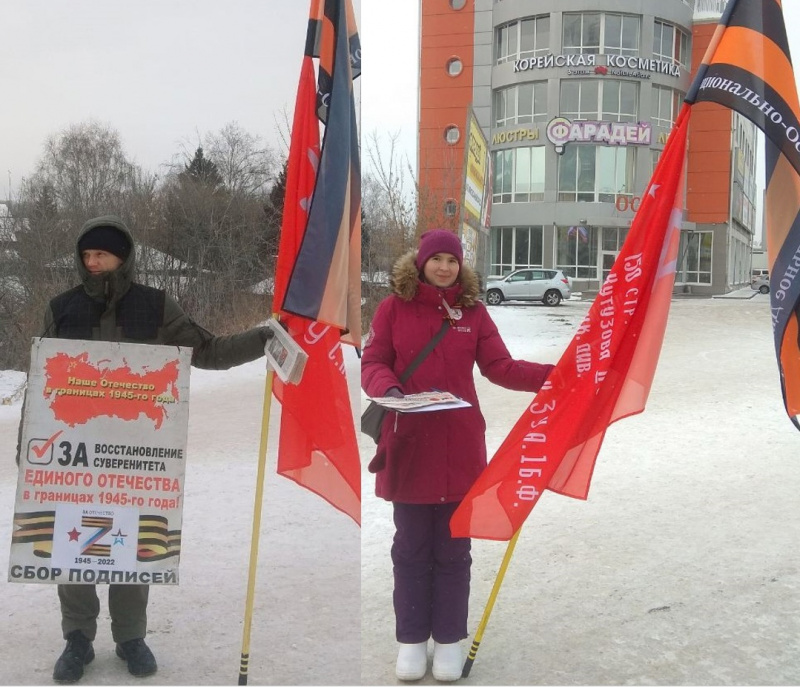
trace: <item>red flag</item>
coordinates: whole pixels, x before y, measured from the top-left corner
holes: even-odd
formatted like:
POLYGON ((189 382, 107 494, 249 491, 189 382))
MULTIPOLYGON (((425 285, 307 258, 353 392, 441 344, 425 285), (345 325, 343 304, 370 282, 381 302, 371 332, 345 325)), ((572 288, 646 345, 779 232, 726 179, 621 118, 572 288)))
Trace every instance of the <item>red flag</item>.
POLYGON ((648 187, 619 256, 581 326, 548 379, 451 518, 452 536, 509 540, 520 527, 545 489, 584 500, 587 496, 595 461, 608 426, 616 420, 644 411, 663 339, 672 292, 683 209, 683 175, 689 108, 684 106, 648 187))
POLYGON ((775 347, 785 408, 792 422, 800 429, 797 417, 800 413, 800 294, 800 132, 800 107, 781 5, 777 0, 731 0, 726 8, 694 85, 687 97, 687 102, 706 101, 715 102, 735 110, 758 126, 765 133, 766 176, 765 231, 770 272, 770 295, 775 347))
MULTIPOLYGON (((296 385, 285 385, 276 377, 274 381, 274 392, 282 407, 280 439, 278 450, 278 473, 317 493, 360 524, 360 463, 339 330, 327 324, 282 311, 281 319, 293 337, 309 356, 301 382, 296 385)), ((295 109, 287 170, 286 189, 279 252, 275 278, 274 304, 281 303, 305 235, 309 208, 314 192, 320 156, 319 125, 316 113, 316 89, 312 59, 308 53, 303 62, 295 109)))

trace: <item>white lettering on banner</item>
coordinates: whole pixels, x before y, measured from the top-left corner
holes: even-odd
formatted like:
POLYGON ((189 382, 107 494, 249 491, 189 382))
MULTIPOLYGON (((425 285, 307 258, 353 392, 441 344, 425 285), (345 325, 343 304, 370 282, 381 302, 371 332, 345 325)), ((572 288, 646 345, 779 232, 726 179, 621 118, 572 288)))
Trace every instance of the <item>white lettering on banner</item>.
MULTIPOLYGON (((574 361, 576 378, 584 378, 584 387, 596 390, 608 376, 622 328, 638 307, 643 277, 641 252, 626 257, 620 266, 615 266, 601 286, 591 316, 587 314, 582 321, 575 336, 574 361)), ((560 400, 546 393, 542 398, 538 396, 528 408, 526 419, 530 422, 530 428, 518 445, 517 485, 514 491, 518 500, 512 502, 514 508, 529 509, 558 473, 551 463, 551 452, 564 449, 556 443, 558 435, 550 436, 556 431, 550 424, 552 414, 566 410, 559 406, 560 400)), ((539 393, 552 391, 555 380, 547 380, 539 393)))
MULTIPOLYGON (((793 146, 796 151, 800 152, 800 134, 795 126, 786 123, 784 115, 776 109, 773 105, 751 90, 740 83, 717 76, 703 78, 699 90, 700 92, 709 89, 728 92, 740 98, 757 109, 774 124, 782 127, 786 140, 793 146)), ((794 117, 789 115, 790 120, 794 117)))
MULTIPOLYGON (((775 292, 774 298, 779 301, 784 301, 787 296, 787 292, 791 289, 796 277, 800 271, 800 245, 795 251, 789 263, 778 281, 778 287, 775 292)), ((774 327, 778 314, 784 308, 773 308, 772 318, 774 327)))
POLYGON ((649 78, 650 74, 663 74, 675 77, 680 77, 680 66, 671 61, 620 55, 577 54, 559 55, 548 54, 535 57, 527 57, 513 61, 513 71, 517 73, 534 69, 569 68, 570 74, 585 74, 594 72, 600 74, 611 73, 617 75, 617 70, 624 72, 624 76, 638 76, 642 78, 649 78), (604 64, 597 59, 604 60, 604 64))
MULTIPOLYGON (((326 334, 330 329, 330 325, 324 325, 315 321, 310 321, 307 326, 303 338, 305 343, 312 346, 317 344, 322 341, 326 334)), ((330 348, 327 354, 328 359, 332 361, 336 364, 336 368, 344 377, 346 373, 343 355, 341 353, 341 342, 337 339, 336 343, 330 348)))

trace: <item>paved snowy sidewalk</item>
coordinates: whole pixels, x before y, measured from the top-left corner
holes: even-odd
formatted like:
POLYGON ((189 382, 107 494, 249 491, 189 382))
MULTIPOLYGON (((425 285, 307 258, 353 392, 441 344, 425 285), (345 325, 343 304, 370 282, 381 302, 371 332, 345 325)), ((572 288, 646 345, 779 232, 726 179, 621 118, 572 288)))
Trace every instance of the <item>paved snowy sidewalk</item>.
MULTIPOLYGON (((583 502, 548 493, 542 498, 524 527, 474 665, 466 685, 784 685, 800 683, 800 521, 800 434, 785 416, 777 377, 767 295, 745 300, 674 300, 662 354, 646 412, 611 426, 599 456, 588 501, 583 502)), ((398 684, 393 674, 395 653, 390 552, 392 530, 390 505, 374 497, 374 478, 364 470, 362 554, 362 684, 398 684)), ((590 304, 570 301, 555 309, 538 306, 502 306, 490 309, 514 356, 555 363, 590 304)), ((528 395, 499 389, 478 376, 479 394, 489 427, 490 457, 530 399, 528 395)), ((506 547, 502 542, 474 541, 470 629, 474 634, 506 547)), ((373 453, 369 438, 361 438, 365 459, 373 453)), ((436 684, 429 673, 419 684, 436 684)))

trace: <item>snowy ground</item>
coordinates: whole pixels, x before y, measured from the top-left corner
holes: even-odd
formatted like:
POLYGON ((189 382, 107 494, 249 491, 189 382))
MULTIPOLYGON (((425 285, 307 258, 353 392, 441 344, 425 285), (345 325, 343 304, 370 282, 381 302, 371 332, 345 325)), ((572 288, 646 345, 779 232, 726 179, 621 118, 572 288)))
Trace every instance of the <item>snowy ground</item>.
MULTIPOLYGON (((547 493, 524 526, 470 675, 464 685, 800 685, 800 434, 784 415, 772 342, 768 297, 744 292, 741 298, 674 300, 663 349, 646 412, 611 426, 599 457, 588 502, 547 493)), ((393 530, 390 505, 374 497, 374 478, 364 468, 362 552, 362 684, 396 684, 390 547, 393 530)), ((537 305, 505 305, 490 309, 513 355, 532 360, 555 363, 590 305, 574 299, 555 309, 537 305)), ((530 399, 530 395, 496 388, 478 375, 479 394, 489 427, 488 444, 490 457, 530 399)), ((476 629, 507 545, 502 542, 474 541, 470 631, 476 629)), ((374 451, 370 438, 362 436, 363 465, 374 451)), ((429 674, 418 684, 437 684, 429 674)))
MULTIPOLYGON (((800 436, 783 413, 772 343, 767 296, 748 299, 675 300, 660 363, 646 412, 612 426, 600 454, 589 499, 585 503, 547 493, 538 504, 522 532, 467 685, 639 684, 644 685, 800 685, 800 517, 800 436)), ((394 685, 395 650, 389 551, 392 533, 390 505, 373 497, 373 476, 364 471, 363 531, 320 499, 274 474, 274 445, 271 438, 251 647, 250 684, 322 685, 337 684, 394 685)), ((254 363, 226 372, 193 371, 181 586, 152 589, 149 640, 161 665, 156 676, 141 681, 131 677, 113 653, 104 594, 95 658, 81 684, 236 684, 246 588, 250 528, 264 380, 263 363, 254 363), (239 545, 230 545, 231 532, 237 532, 239 545)), ((0 604, 5 629, 0 647, 0 685, 51 684, 52 666, 63 645, 54 587, 1 582, 0 604)), ((555 363, 590 304, 574 300, 557 307, 506 305, 491 310, 514 356, 555 363)), ((0 467, 0 569, 6 570, 16 477, 13 457, 21 402, 5 404, 22 377, 0 371, 0 442, 6 455, 0 467)), ((521 412, 530 396, 490 385, 479 377, 479 395, 490 429, 490 456, 521 412)), ((504 543, 475 541, 470 631, 475 632, 505 549, 504 543)), ((358 360, 347 350, 352 399, 358 404, 358 360)), ((372 455, 371 439, 361 436, 364 465, 372 455)), ((273 438, 280 408, 273 404, 273 438)), ((430 674, 419 684, 435 684, 430 674)))
MULTIPOLYGON (((236 685, 242 641, 255 483, 265 380, 264 359, 224 372, 191 370, 191 401, 180 585, 151 589, 148 640, 160 665, 157 675, 143 680, 130 676, 121 660, 114 656, 107 612, 106 589, 100 589, 101 612, 95 649, 97 655, 80 684, 236 685)), ((281 406, 273 402, 250 651, 249 685, 353 685, 360 680, 360 530, 352 520, 273 470, 281 406)), ((63 646, 55 586, 2 582, 0 601, 4 640, 0 644, 0 685, 50 685, 53 665, 63 646)), ((21 401, 0 405, 0 441, 5 459, 0 462, 0 571, 6 580, 16 479, 14 456, 21 401)), ((353 405, 358 411, 358 358, 349 346, 346 356, 353 405)), ((25 376, 0 371, 0 402, 11 396, 25 376)))

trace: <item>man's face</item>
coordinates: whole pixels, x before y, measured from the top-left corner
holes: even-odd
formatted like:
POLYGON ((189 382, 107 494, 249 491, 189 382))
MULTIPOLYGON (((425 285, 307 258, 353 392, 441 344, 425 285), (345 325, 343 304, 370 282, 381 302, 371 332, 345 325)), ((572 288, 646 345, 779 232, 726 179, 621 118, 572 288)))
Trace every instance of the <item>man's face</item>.
POLYGON ((122 259, 113 254, 103 250, 91 249, 83 250, 81 254, 84 266, 92 274, 97 274, 106 272, 110 272, 116 269, 123 263, 122 259))

